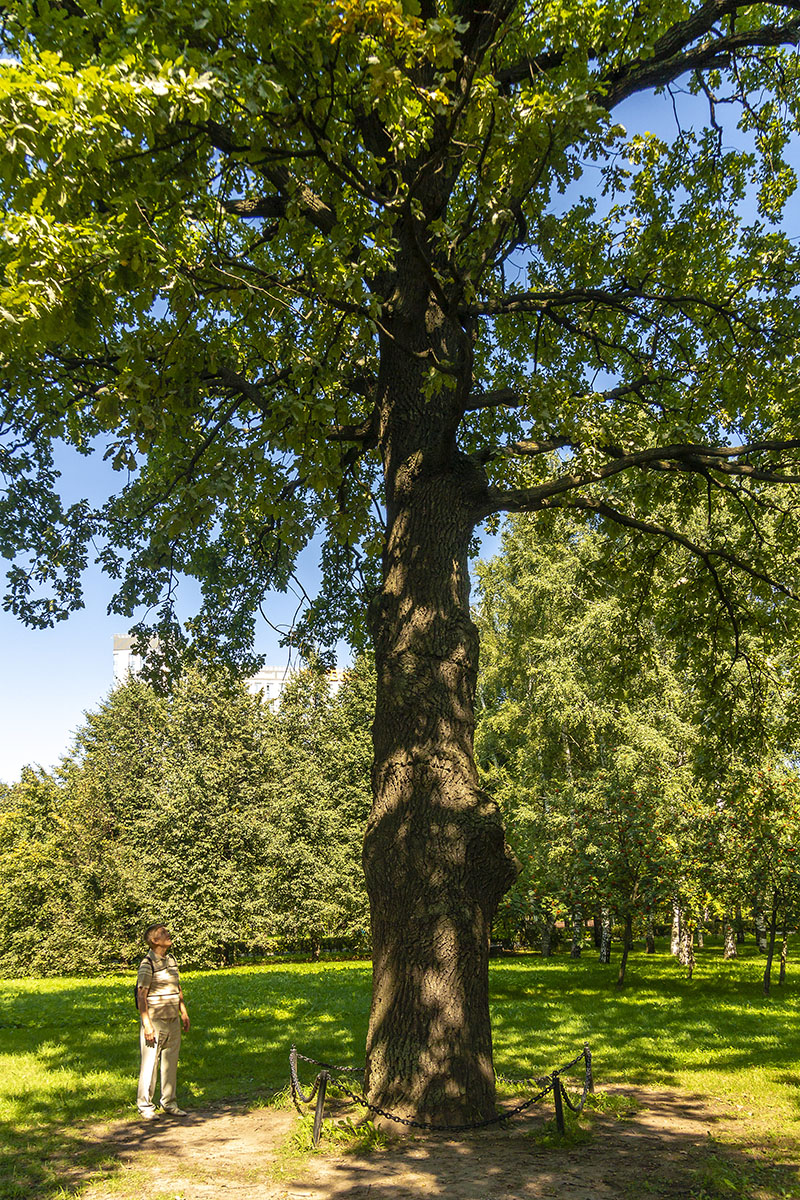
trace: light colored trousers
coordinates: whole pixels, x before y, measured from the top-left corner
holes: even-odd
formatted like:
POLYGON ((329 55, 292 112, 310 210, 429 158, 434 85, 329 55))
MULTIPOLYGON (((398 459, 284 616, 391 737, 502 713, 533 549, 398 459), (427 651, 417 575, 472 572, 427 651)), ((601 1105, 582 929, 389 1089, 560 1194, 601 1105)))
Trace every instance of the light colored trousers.
POLYGON ((138 1087, 137 1106, 140 1112, 152 1111, 156 1108, 153 1097, 158 1069, 160 1061, 160 1103, 163 1108, 168 1109, 177 1105, 176 1094, 177 1067, 181 1041, 181 1020, 179 1016, 166 1020, 150 1015, 156 1035, 156 1044, 152 1046, 146 1044, 143 1027, 140 1022, 140 1040, 141 1062, 138 1087))

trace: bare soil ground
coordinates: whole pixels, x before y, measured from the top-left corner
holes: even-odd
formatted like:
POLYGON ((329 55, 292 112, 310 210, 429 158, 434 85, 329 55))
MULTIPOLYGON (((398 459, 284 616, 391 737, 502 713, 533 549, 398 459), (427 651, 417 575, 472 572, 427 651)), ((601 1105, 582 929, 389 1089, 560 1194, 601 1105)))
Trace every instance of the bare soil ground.
POLYGON ((286 1145, 298 1120, 293 1112, 220 1106, 179 1119, 165 1118, 146 1124, 128 1122, 86 1131, 86 1137, 107 1149, 104 1171, 87 1182, 73 1176, 71 1186, 86 1182, 85 1200, 373 1200, 414 1200, 422 1195, 453 1200, 618 1200, 732 1197, 758 1200, 800 1195, 800 1148, 792 1141, 749 1128, 741 1113, 729 1112, 720 1101, 671 1091, 627 1088, 617 1091, 639 1105, 630 1117, 599 1113, 591 1117, 591 1135, 585 1142, 556 1147, 541 1138, 547 1113, 517 1119, 508 1126, 456 1138, 440 1135, 415 1136, 392 1141, 388 1148, 367 1153, 343 1153, 335 1148, 300 1158, 287 1155, 286 1145))

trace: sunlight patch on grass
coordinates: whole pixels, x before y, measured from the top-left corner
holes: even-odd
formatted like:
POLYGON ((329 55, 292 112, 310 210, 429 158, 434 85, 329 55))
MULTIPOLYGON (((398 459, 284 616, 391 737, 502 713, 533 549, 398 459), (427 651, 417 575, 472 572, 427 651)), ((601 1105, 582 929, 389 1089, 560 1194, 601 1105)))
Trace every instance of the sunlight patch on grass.
MULTIPOLYGON (((691 983, 667 951, 631 957, 627 987, 616 990, 617 964, 601 965, 590 950, 578 961, 560 955, 546 961, 533 954, 491 962, 491 993, 496 1070, 511 1076, 542 1075, 572 1058, 587 1041, 592 1049, 597 1087, 615 1083, 678 1087, 708 1096, 762 1126, 764 1139, 775 1126, 796 1135, 800 1114, 800 989, 793 975, 767 999, 761 992, 762 959, 750 945, 735 962, 724 962, 714 944, 698 954, 698 965, 691 983)), ((6 1159, 0 1170, 0 1197, 57 1197, 58 1163, 67 1152, 90 1169, 92 1160, 65 1132, 89 1120, 96 1122, 134 1113, 135 1081, 138 1068, 138 1035, 129 974, 99 979, 6 980, 0 998, 0 1119, 6 1159)), ((187 972, 183 979, 194 1026, 183 1043, 179 1080, 181 1098, 190 1108, 237 1096, 260 1104, 287 1086, 289 1045, 314 1058, 344 1065, 363 1064, 371 979, 370 964, 341 962, 263 964, 212 972, 187 972)), ((571 1093, 581 1091, 582 1063, 566 1081, 571 1093)), ((302 1063, 301 1079, 313 1078, 314 1067, 302 1063)))

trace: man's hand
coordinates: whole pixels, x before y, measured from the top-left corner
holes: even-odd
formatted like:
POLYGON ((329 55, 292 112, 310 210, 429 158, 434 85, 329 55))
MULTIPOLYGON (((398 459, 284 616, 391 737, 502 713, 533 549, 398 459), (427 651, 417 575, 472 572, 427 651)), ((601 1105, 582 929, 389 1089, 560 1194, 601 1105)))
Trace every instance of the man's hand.
POLYGON ((183 1033, 188 1032, 190 1028, 190 1021, 188 1013, 185 1007, 182 1007, 180 1013, 183 1033))
POLYGON ((151 1021, 142 1019, 145 1041, 148 1046, 154 1046, 156 1042, 156 1033, 151 1021))

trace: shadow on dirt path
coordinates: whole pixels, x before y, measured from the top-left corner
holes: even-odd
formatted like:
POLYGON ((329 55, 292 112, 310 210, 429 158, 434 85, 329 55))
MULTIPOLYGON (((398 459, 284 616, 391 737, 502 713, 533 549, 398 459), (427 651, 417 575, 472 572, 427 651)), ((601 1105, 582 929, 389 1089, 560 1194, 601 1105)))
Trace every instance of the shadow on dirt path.
MULTIPOLYGON (((83 1184, 82 1200, 315 1200, 414 1200, 421 1196, 465 1200, 687 1200, 691 1197, 767 1200, 800 1194, 800 1159, 796 1142, 771 1140, 765 1149, 734 1115, 700 1097, 668 1091, 627 1088, 616 1091, 638 1103, 638 1110, 625 1119, 599 1113, 592 1118, 592 1137, 583 1143, 558 1148, 541 1144, 544 1116, 519 1121, 507 1129, 483 1131, 459 1140, 430 1135, 394 1142, 386 1149, 366 1154, 321 1153, 295 1163, 281 1158, 282 1148, 296 1123, 295 1113, 265 1109, 250 1111, 220 1107, 178 1121, 165 1119, 143 1126, 128 1122, 88 1134, 103 1139, 107 1151, 106 1170, 83 1184)), ((63 1181, 75 1187, 82 1182, 76 1177, 63 1181)))

